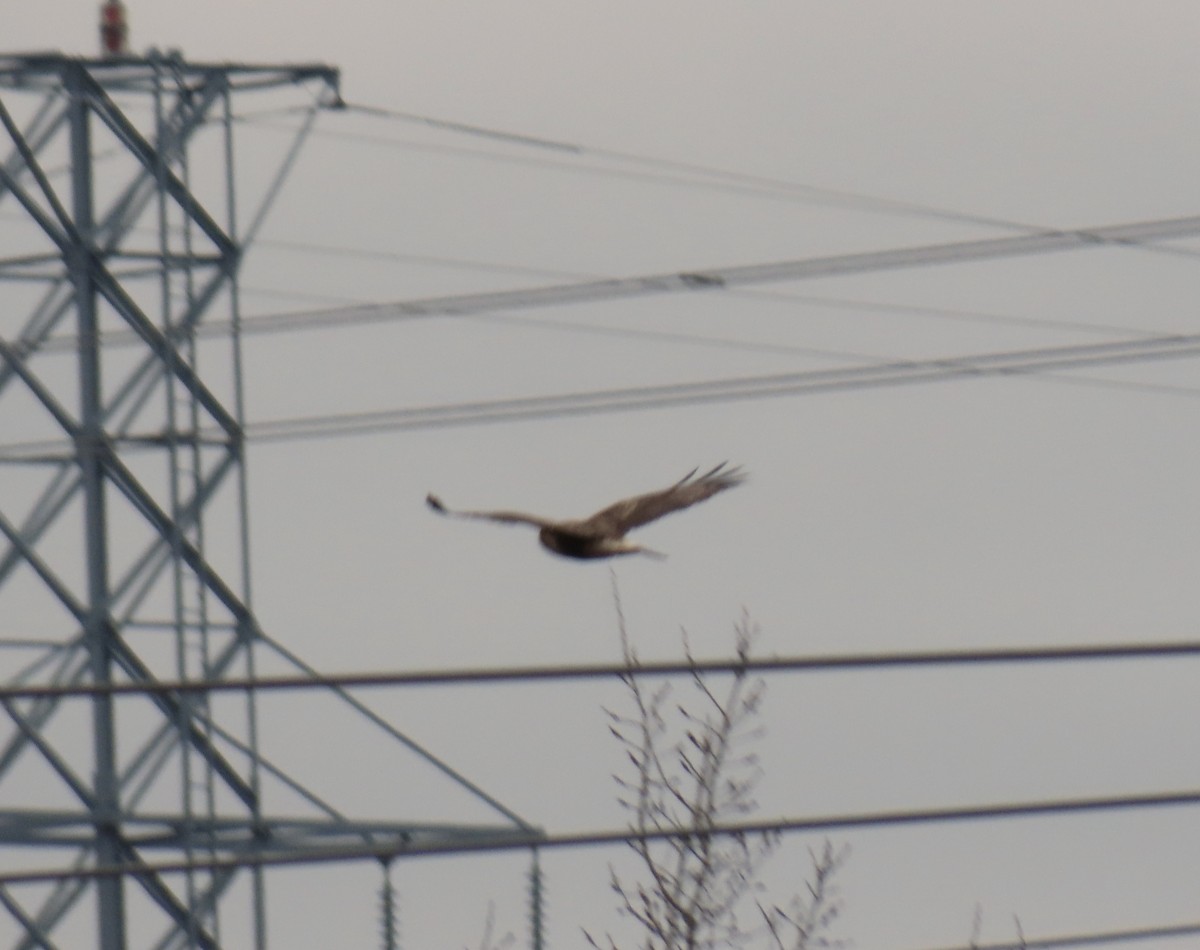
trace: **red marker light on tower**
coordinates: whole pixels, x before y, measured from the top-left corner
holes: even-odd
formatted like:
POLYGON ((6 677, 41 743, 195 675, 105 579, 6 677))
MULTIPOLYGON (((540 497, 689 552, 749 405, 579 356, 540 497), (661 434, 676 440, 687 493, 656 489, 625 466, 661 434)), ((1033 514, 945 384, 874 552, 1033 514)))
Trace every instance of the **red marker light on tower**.
POLYGON ((100 38, 102 54, 108 58, 127 55, 128 28, 125 5, 119 0, 107 0, 101 5, 100 16, 100 38))

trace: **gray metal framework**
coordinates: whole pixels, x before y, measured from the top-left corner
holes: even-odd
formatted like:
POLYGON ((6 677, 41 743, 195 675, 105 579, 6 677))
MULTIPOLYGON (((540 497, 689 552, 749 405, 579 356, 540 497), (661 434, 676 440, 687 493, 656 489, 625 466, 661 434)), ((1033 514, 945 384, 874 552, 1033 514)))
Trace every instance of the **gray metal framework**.
MULTIPOLYGON (((157 53, 144 58, 89 60, 52 54, 0 57, 0 256, 0 669, 10 683, 78 684, 255 676, 256 653, 266 649, 309 674, 316 673, 262 633, 251 609, 242 377, 237 279, 241 258, 274 198, 319 108, 338 104, 338 72, 323 65, 200 65, 157 53), (307 117, 240 236, 234 168, 234 97, 283 93, 302 94, 307 117), (196 332, 214 310, 230 331, 218 336, 196 332)), ((34 854, 53 854, 59 867, 137 867, 149 853, 188 862, 391 842, 529 833, 531 827, 343 692, 340 698, 504 819, 476 826, 348 819, 262 755, 254 693, 239 694, 236 703, 189 693, 156 693, 127 703, 108 696, 0 701, 7 721, 0 730, 0 853, 5 863, 44 864, 34 854), (263 805, 263 777, 283 783, 316 809, 316 818, 274 815, 263 805)), ((160 874, 145 872, 24 889, 0 889, 0 919, 17 923, 16 948, 78 946, 79 917, 100 950, 123 950, 135 942, 156 948, 266 946, 266 891, 262 869, 160 874), (221 904, 237 890, 249 908, 249 937, 222 922, 221 904), (91 896, 96 917, 82 909, 91 896)))

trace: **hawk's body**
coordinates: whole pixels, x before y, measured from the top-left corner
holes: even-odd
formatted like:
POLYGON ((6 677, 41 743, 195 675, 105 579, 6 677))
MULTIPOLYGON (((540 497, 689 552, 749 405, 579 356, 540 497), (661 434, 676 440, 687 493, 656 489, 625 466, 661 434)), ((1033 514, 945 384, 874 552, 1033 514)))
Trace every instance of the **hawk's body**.
POLYGON ((449 509, 433 494, 427 496, 427 504, 440 514, 481 519, 510 524, 527 524, 539 528, 539 540, 544 547, 562 556, 580 559, 604 558, 626 554, 642 553, 659 557, 663 555, 626 540, 626 532, 673 512, 691 506, 741 482, 744 478, 739 468, 727 469, 725 463, 696 478, 695 470, 667 489, 636 496, 617 502, 582 520, 556 521, 519 512, 503 511, 458 511, 449 509))

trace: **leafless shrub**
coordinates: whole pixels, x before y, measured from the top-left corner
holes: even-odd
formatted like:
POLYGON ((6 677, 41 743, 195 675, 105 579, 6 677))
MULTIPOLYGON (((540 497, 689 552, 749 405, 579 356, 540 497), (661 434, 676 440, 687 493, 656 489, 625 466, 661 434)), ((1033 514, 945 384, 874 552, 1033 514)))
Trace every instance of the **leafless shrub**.
POLYGON ((494 936, 496 913, 495 902, 489 902, 487 914, 484 927, 484 931, 479 944, 479 950, 509 950, 516 944, 516 937, 510 932, 498 938, 494 936))
POLYGON ((785 909, 777 906, 767 907, 759 902, 758 907, 770 936, 769 946, 778 950, 805 950, 841 946, 841 942, 825 937, 840 913, 841 903, 833 878, 848 856, 848 850, 845 846, 835 849, 831 842, 825 841, 820 852, 810 850, 813 877, 805 885, 807 896, 794 895, 785 909))
MULTIPOLYGON (((976 903, 971 933, 968 945, 968 950, 982 950, 981 937, 983 921, 983 909, 982 904, 976 903)), ((1013 914, 1013 921, 1017 940, 1011 946, 1011 950, 1027 950, 1028 944, 1019 915, 1013 914)), ((994 944, 990 946, 998 946, 994 944)))
MULTIPOLYGON (((719 693, 699 671, 692 674, 688 697, 674 701, 669 682, 651 688, 635 675, 638 666, 614 584, 622 653, 631 673, 623 678, 632 709, 628 714, 606 709, 611 733, 626 753, 627 772, 614 776, 633 836, 630 843, 645 873, 638 882, 626 882, 613 870, 610 879, 621 913, 639 924, 643 950, 694 950, 746 946, 755 941, 780 950, 804 950, 831 945, 824 936, 839 913, 840 899, 833 881, 847 854, 827 843, 813 858, 813 875, 806 888, 781 906, 768 902, 758 872, 779 843, 778 833, 748 835, 720 833, 719 825, 745 818, 756 809, 754 791, 763 774, 757 754, 749 750, 760 736, 765 683, 738 669, 719 693), (750 910, 754 926, 745 928, 737 914, 750 910)), ((746 663, 758 630, 745 614, 735 627, 736 657, 746 663)), ((688 662, 695 662, 684 634, 683 643, 688 662)), ((585 932, 589 944, 599 950, 601 944, 585 932)), ((617 950, 613 940, 606 937, 608 949, 617 950)))

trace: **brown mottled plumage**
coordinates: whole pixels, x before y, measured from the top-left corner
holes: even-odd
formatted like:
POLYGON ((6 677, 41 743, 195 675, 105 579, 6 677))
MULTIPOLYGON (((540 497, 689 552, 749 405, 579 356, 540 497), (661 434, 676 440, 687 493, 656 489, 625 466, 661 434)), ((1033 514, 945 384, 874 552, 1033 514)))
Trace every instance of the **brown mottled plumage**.
POLYGON ((461 511, 449 509, 433 494, 427 495, 426 502, 435 511, 444 515, 482 519, 509 524, 528 524, 539 528, 539 540, 544 547, 562 556, 581 559, 603 558, 626 554, 642 553, 659 558, 666 556, 627 541, 624 534, 635 528, 704 500, 721 491, 741 483, 745 477, 739 468, 728 469, 723 464, 696 478, 696 469, 668 488, 618 501, 585 519, 572 521, 556 521, 519 512, 505 511, 461 511))

